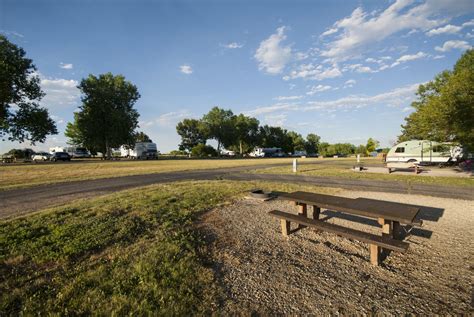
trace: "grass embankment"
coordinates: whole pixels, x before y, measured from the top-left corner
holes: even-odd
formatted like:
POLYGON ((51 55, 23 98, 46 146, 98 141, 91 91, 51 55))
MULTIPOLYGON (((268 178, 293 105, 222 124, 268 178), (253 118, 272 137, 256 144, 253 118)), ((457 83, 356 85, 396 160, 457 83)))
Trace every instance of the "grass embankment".
MULTIPOLYGON (((21 218, 0 221, 0 315, 74 314, 123 315, 175 315, 206 314, 215 309, 220 293, 212 270, 206 264, 206 246, 194 224, 200 213, 240 195, 251 188, 257 187, 278 190, 315 189, 314 187, 248 182, 214 181, 195 181, 152 186, 126 191, 90 200, 82 200, 63 207, 53 208, 21 218)), ((324 192, 335 192, 330 189, 320 189, 324 192)))
POLYGON ((74 162, 70 164, 59 162, 52 164, 6 165, 0 167, 0 190, 62 182, 82 180, 145 174, 192 170, 233 167, 285 163, 290 164, 291 158, 285 159, 226 159, 196 160, 192 159, 144 161, 110 161, 74 162))
MULTIPOLYGON (((414 183, 419 184, 429 184, 453 186, 474 186, 474 179, 465 177, 454 177, 432 176, 390 174, 361 172, 355 172, 350 169, 355 163, 354 158, 353 160, 320 162, 313 164, 309 164, 299 165, 297 175, 314 176, 331 177, 335 177, 353 179, 370 180, 395 181, 410 184, 414 183)), ((291 166, 279 166, 256 170, 255 173, 271 174, 294 174, 291 166)), ((368 160, 363 161, 368 165, 378 165, 383 166, 382 161, 379 162, 373 159, 368 160)))

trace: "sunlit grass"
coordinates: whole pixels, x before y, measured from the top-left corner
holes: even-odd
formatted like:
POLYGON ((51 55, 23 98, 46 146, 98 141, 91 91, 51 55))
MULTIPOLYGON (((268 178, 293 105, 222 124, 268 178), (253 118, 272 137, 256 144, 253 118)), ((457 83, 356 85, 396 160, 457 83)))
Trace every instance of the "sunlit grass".
POLYGON ((241 196, 251 188, 286 191, 295 190, 307 190, 330 193, 338 191, 333 189, 259 182, 199 181, 150 186, 122 192, 90 200, 82 200, 66 206, 50 209, 16 219, 0 221, 0 316, 19 315, 175 315, 208 314, 216 309, 216 305, 222 293, 215 280, 214 271, 208 266, 207 247, 195 224, 200 213, 241 196))
MULTIPOLYGON (((334 177, 353 179, 372 180, 381 180, 402 182, 408 184, 412 183, 421 184, 432 184, 454 186, 474 186, 474 178, 462 177, 423 176, 417 175, 384 174, 380 173, 354 172, 349 168, 356 163, 348 161, 344 162, 340 161, 335 165, 336 161, 331 161, 326 164, 305 164, 299 166, 296 175, 334 177)), ((294 174, 291 166, 279 166, 270 168, 254 170, 255 173, 272 174, 294 174)), ((364 161, 373 165, 374 161, 368 161, 364 161)))
MULTIPOLYGON (((7 189, 32 186, 36 185, 81 180, 124 176, 129 175, 137 175, 178 171, 206 169, 271 164, 286 163, 291 164, 291 158, 284 158, 282 159, 222 159, 200 160, 191 160, 187 159, 173 160, 139 161, 118 161, 106 162, 102 161, 90 162, 80 162, 72 164, 66 164, 59 162, 52 164, 20 165, 8 165, 0 166, 0 189, 7 189)), ((306 161, 316 160, 308 158, 306 161)))

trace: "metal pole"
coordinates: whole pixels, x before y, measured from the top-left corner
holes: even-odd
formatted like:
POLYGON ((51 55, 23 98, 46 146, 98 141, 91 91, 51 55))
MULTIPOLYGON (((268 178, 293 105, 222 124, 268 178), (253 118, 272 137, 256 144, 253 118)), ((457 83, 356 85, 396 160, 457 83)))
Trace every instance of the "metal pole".
POLYGON ((294 159, 293 162, 293 172, 296 173, 297 171, 297 159, 294 159))

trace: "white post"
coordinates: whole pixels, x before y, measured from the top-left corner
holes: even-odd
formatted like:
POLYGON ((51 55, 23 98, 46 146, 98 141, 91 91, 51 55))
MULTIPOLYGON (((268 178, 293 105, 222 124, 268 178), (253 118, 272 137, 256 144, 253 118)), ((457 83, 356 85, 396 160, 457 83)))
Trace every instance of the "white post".
POLYGON ((294 159, 293 162, 293 172, 296 173, 297 171, 297 159, 294 159))
POLYGON ((357 154, 357 163, 360 163, 360 154, 357 154))

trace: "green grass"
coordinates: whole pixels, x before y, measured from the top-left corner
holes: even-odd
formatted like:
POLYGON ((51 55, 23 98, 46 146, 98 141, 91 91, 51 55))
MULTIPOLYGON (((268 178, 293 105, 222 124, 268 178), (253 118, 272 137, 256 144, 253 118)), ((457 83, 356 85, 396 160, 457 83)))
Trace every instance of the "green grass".
POLYGON ((216 304, 222 295, 206 255, 207 247, 195 223, 200 214, 206 210, 232 200, 251 188, 257 187, 275 190, 309 190, 332 193, 336 190, 270 183, 220 181, 194 181, 152 186, 126 191, 94 199, 78 201, 66 206, 46 210, 20 218, 0 221, 0 315, 91 315, 177 315, 208 314, 216 309, 216 304))
MULTIPOLYGON (((188 159, 168 160, 142 161, 105 161, 77 162, 73 164, 66 164, 59 162, 52 164, 36 164, 22 165, 20 164, 0 166, 0 190, 9 189, 62 182, 133 175, 191 170, 219 168, 271 164, 286 163, 290 164, 291 160, 289 157, 285 159, 230 159, 192 160, 188 159)), ((308 158, 306 161, 316 160, 308 158)))
MULTIPOLYGON (((354 160, 348 161, 328 161, 327 164, 309 164, 299 165, 296 175, 315 176, 337 177, 342 178, 369 180, 396 181, 410 184, 414 183, 419 184, 431 184, 453 186, 474 186, 474 178, 460 177, 423 176, 417 175, 405 175, 373 173, 363 172, 361 173, 355 172, 350 169, 354 164, 354 160)), ((255 173, 272 174, 294 174, 291 166, 284 166, 282 167, 274 167, 256 170, 255 173)), ((365 163, 372 165, 377 161, 368 161, 366 158, 365 163)))

